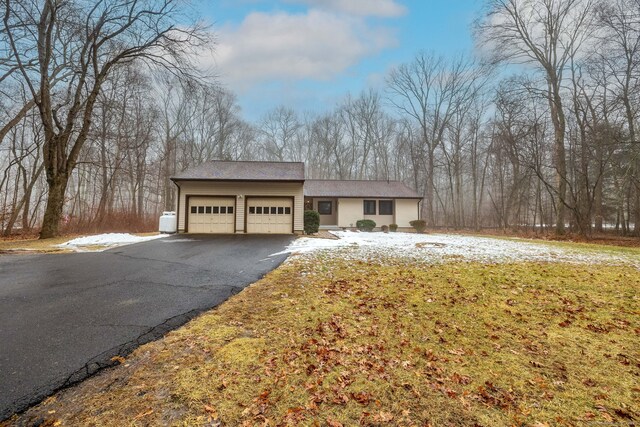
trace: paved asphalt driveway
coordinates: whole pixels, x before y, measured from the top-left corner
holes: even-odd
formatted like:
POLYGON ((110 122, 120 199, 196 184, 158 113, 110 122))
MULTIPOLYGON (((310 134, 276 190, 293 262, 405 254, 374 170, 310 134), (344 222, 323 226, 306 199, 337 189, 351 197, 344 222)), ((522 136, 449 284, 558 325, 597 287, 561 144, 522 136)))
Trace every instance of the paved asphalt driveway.
POLYGON ((81 380, 107 364, 114 355, 125 355, 141 344, 156 339, 169 330, 181 325, 200 312, 219 304, 281 263, 287 256, 268 256, 280 251, 293 240, 292 236, 269 236, 233 235, 229 236, 178 235, 96 253, 34 255, 0 255, 0 420, 37 402, 57 389, 81 380))

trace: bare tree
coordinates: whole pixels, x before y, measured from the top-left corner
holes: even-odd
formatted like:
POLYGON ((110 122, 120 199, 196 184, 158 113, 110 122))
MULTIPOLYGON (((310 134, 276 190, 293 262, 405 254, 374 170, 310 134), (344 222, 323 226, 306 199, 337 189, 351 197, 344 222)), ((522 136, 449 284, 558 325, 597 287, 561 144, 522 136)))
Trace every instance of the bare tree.
POLYGON ((212 119, 213 126, 215 131, 215 155, 217 159, 224 160, 231 160, 234 142, 234 134, 235 136, 243 125, 239 116, 240 108, 237 103, 236 95, 231 92, 217 88, 214 92, 212 102, 214 106, 214 113, 212 119))
POLYGON ((557 212, 556 233, 563 234, 565 227, 565 212, 567 185, 567 174, 565 144, 566 121, 562 93, 562 84, 566 65, 582 46, 591 29, 589 24, 592 16, 593 0, 489 0, 487 14, 477 25, 480 40, 490 46, 497 60, 511 62, 521 62, 536 65, 545 76, 551 117, 555 132, 555 142, 554 163, 556 171, 557 212))
POLYGON ((421 145, 423 143, 426 164, 424 166, 426 180, 425 189, 425 200, 428 225, 432 227, 436 224, 434 205, 436 150, 443 141, 446 131, 457 110, 465 104, 474 90, 476 79, 476 71, 475 64, 463 57, 449 60, 420 52, 411 63, 402 65, 391 71, 387 79, 390 101, 400 114, 415 120, 420 132, 421 145))
POLYGON ((631 178, 635 193, 633 204, 635 228, 633 233, 640 237, 640 141, 636 131, 640 114, 640 49, 640 0, 610 0, 600 2, 598 6, 598 26, 604 30, 601 36, 602 43, 600 47, 599 56, 606 67, 610 76, 610 81, 615 87, 623 107, 623 115, 625 119, 627 135, 623 142, 631 144, 630 148, 633 155, 631 178))
POLYGON ((7 236, 11 234, 18 219, 22 214, 22 228, 26 231, 30 226, 30 204, 34 188, 38 182, 43 170, 43 166, 40 160, 41 156, 42 135, 38 127, 34 126, 35 118, 33 112, 20 121, 20 126, 14 126, 7 136, 9 143, 10 162, 5 171, 3 181, 8 183, 7 178, 13 175, 13 191, 6 190, 6 194, 12 194, 12 201, 4 226, 3 234, 7 236), (12 167, 15 167, 15 174, 10 173, 12 167))
POLYGON ((529 112, 531 108, 527 98, 522 96, 523 92, 517 79, 506 79, 499 87, 495 99, 496 115, 490 150, 492 158, 493 178, 495 182, 495 190, 488 193, 495 210, 499 226, 504 229, 519 222, 528 190, 528 183, 530 172, 526 167, 525 151, 526 144, 535 128, 535 119, 529 112))
POLYGON ((260 124, 260 129, 263 139, 263 148, 265 158, 277 161, 283 161, 290 157, 291 151, 294 147, 298 134, 302 126, 295 111, 284 106, 279 106, 265 115, 260 124))
POLYGON ((310 124, 311 128, 309 144, 315 148, 312 156, 307 159, 310 176, 319 179, 326 179, 330 178, 345 179, 349 178, 350 168, 348 161, 348 152, 349 148, 346 143, 345 132, 345 126, 339 112, 337 111, 332 113, 328 113, 317 118, 310 124))
POLYGON ((178 25, 180 13, 179 0, 119 0, 115 1, 51 0, 24 0, 18 1, 4 0, 4 26, 12 57, 3 67, 17 67, 35 102, 44 131, 43 158, 49 191, 40 238, 57 236, 67 185, 92 126, 95 105, 104 83, 118 66, 136 61, 159 66, 179 72, 189 63, 188 52, 205 41, 203 27, 178 25), (66 78, 55 82, 51 79, 61 68, 66 78))
POLYGON ((189 82, 185 82, 168 73, 163 73, 158 76, 158 89, 157 98, 159 113, 158 123, 159 153, 159 160, 158 175, 160 196, 164 210, 172 210, 175 204, 174 186, 169 179, 177 170, 181 170, 191 165, 189 157, 184 155, 184 151, 179 153, 180 146, 185 142, 188 127, 194 118, 192 103, 194 99, 193 93, 197 91, 189 82))

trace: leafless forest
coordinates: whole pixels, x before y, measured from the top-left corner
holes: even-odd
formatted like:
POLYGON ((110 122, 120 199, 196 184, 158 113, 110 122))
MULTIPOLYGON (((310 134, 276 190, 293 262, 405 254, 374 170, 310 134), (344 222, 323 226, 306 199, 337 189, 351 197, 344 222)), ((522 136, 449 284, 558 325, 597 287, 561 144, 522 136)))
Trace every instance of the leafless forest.
POLYGON ((211 29, 200 25, 181 10, 180 0, 0 0, 0 226, 4 235, 38 229, 44 238, 69 230, 153 229, 160 211, 174 209, 174 188, 168 178, 175 172, 210 159, 305 161, 309 178, 366 179, 401 179, 424 195, 423 215, 430 227, 512 229, 526 227, 558 233, 569 231, 585 235, 610 229, 626 235, 640 235, 640 139, 638 133, 640 106, 640 0, 488 0, 473 27, 477 52, 439 56, 424 51, 390 71, 382 87, 344 96, 343 101, 318 116, 279 105, 254 123, 244 119, 235 96, 219 81, 198 68, 194 60, 203 49, 215 49, 211 29))

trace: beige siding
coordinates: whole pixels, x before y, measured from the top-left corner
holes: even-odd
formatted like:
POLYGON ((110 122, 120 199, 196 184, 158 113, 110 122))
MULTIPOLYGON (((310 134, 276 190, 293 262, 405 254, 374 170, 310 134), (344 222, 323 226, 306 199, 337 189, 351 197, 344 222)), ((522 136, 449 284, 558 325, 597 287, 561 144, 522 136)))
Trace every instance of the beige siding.
MULTIPOLYGON (((374 221, 378 227, 391 224, 394 220, 394 215, 364 215, 364 199, 357 198, 341 198, 338 202, 338 222, 340 227, 355 227, 358 220, 365 219, 369 219, 374 221)), ((377 199, 371 199, 367 198, 366 200, 376 200, 377 203, 377 199)), ((376 213, 378 208, 376 204, 376 213)))
POLYGON ((400 227, 410 227, 409 222, 415 220, 419 218, 419 214, 418 207, 419 200, 413 199, 397 199, 395 207, 396 207, 395 214, 396 212, 396 224, 400 227))
POLYGON ((236 233, 245 233, 245 201, 247 196, 271 196, 294 197, 294 232, 303 232, 303 213, 304 207, 303 184, 299 183, 228 182, 186 181, 180 181, 180 191, 178 215, 178 232, 184 232, 187 218, 186 202, 187 196, 236 196, 236 233))
POLYGON ((318 202, 323 201, 328 201, 332 202, 332 215, 320 215, 320 225, 333 225, 333 226, 337 225, 337 214, 336 216, 337 208, 337 200, 330 198, 318 198, 313 200, 313 209, 318 211, 318 202))
POLYGON ((338 200, 338 206, 337 210, 338 222, 338 227, 355 227, 358 220, 363 219, 363 199, 348 199, 342 198, 338 200))
MULTIPOLYGON (((376 222, 377 227, 394 223, 398 224, 399 227, 410 227, 409 222, 418 218, 418 200, 412 199, 395 199, 394 215, 364 215, 363 203, 365 199, 355 198, 342 198, 338 200, 338 227, 355 227, 358 220, 363 219, 370 219, 376 222)), ((369 200, 381 200, 379 199, 366 199, 369 200)), ((390 199, 380 199, 384 201, 390 199)))

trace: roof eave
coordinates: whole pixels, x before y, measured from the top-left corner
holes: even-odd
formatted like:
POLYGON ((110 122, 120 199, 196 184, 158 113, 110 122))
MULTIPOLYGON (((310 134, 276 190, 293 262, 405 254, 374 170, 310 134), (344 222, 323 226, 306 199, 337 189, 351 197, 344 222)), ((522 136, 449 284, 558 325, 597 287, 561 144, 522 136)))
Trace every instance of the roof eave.
POLYGON ((303 179, 230 179, 208 178, 193 178, 173 177, 168 178, 173 182, 182 181, 188 181, 211 182, 284 182, 303 183, 306 181, 303 179))
POLYGON ((354 195, 350 196, 338 195, 315 195, 305 194, 304 197, 319 198, 367 198, 390 199, 413 199, 420 200, 424 198, 420 196, 400 196, 378 195, 354 195))

